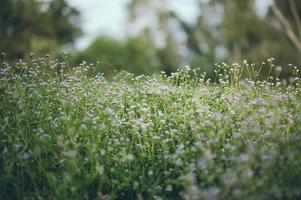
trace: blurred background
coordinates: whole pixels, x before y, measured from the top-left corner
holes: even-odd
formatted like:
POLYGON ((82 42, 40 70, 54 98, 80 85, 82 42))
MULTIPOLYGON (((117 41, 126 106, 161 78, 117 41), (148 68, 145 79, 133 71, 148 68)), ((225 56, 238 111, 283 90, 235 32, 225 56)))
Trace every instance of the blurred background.
POLYGON ((84 60, 93 63, 96 68, 95 72, 101 72, 110 77, 114 69, 129 71, 136 74, 149 74, 162 71, 170 73, 186 65, 206 71, 209 76, 213 74, 214 63, 221 62, 240 62, 245 59, 251 62, 260 63, 268 58, 275 58, 277 64, 281 66, 285 75, 287 69, 287 64, 301 65, 301 0, 295 0, 156 0, 18 0, 0 0, 0 51, 6 53, 6 59, 13 62, 21 58, 28 59, 32 52, 37 56, 49 55, 55 58, 62 58, 62 51, 69 52, 68 62, 75 66, 84 60))

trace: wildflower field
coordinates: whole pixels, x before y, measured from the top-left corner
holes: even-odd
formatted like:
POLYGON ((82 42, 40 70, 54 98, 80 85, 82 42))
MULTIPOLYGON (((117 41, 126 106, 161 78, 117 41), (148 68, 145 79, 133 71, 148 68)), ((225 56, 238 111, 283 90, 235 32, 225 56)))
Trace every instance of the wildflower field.
POLYGON ((2 61, 0 72, 0 199, 7 199, 301 199, 301 98, 300 73, 297 68, 292 66, 292 77, 286 81, 278 78, 279 70, 273 63, 272 58, 259 66, 246 63, 228 65, 224 63, 216 67, 216 80, 207 79, 206 75, 188 67, 170 75, 137 76, 124 72, 118 73, 110 80, 101 75, 91 76, 92 65, 84 63, 73 69, 64 62, 52 61, 47 58, 37 58, 28 63, 20 61, 14 66, 2 61), (264 78, 259 75, 264 69, 267 73, 264 78))

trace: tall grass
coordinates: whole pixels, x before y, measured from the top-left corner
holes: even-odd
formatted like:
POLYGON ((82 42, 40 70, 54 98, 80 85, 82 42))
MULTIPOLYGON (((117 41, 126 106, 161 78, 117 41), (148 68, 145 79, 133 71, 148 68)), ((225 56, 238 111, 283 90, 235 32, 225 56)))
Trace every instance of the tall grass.
POLYGON ((223 63, 216 68, 216 84, 197 71, 187 67, 171 75, 137 76, 121 71, 109 82, 101 74, 91 77, 87 76, 93 66, 85 63, 76 68, 69 68, 65 62, 52 61, 47 58, 37 58, 28 63, 20 61, 12 67, 5 62, 1 63, 0 78, 0 199, 190 199, 301 199, 301 101, 300 72, 293 66, 293 77, 287 81, 277 79, 277 70, 272 59, 260 66, 250 65, 246 62, 230 65, 223 63), (268 70, 265 78, 258 76, 264 68, 268 70))

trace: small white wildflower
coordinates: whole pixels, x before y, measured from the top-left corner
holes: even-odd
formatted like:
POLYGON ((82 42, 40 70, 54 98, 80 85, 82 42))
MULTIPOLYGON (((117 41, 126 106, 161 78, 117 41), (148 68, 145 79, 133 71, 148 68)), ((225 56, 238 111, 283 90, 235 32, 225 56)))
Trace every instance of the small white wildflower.
POLYGON ((25 153, 23 153, 20 157, 22 158, 20 159, 27 160, 29 158, 29 154, 25 153))
POLYGON ((104 168, 101 164, 100 166, 97 162, 97 165, 95 167, 96 171, 101 175, 104 174, 104 168))
POLYGON ((173 189, 171 185, 167 185, 166 187, 166 191, 172 191, 173 189))
POLYGON ((75 150, 70 150, 64 153, 64 155, 68 157, 75 157, 77 153, 75 150))
POLYGON ((185 68, 185 70, 190 71, 191 70, 190 66, 186 65, 185 68))
POLYGON ((179 158, 178 158, 175 163, 176 165, 181 166, 183 165, 183 161, 179 158))
POLYGON ((123 161, 130 161, 134 160, 134 155, 129 153, 130 154, 126 154, 123 158, 123 161))
POLYGON ((272 136, 272 132, 270 131, 268 131, 264 133, 264 137, 267 138, 272 136))
POLYGON ((100 155, 104 156, 106 153, 107 152, 103 149, 100 150, 100 155))
POLYGON ((277 66, 276 68, 275 66, 275 70, 278 72, 281 72, 282 71, 282 67, 281 66, 277 66))
POLYGON ((177 145, 177 147, 176 152, 179 153, 183 151, 185 147, 183 144, 181 144, 177 145))
POLYGON ((161 120, 160 121, 161 124, 165 124, 167 122, 163 119, 161 120))
POLYGON ((248 160, 249 160, 249 158, 248 154, 241 154, 239 158, 240 160, 244 162, 248 160))
POLYGON ((87 126, 85 124, 81 124, 80 127, 80 129, 87 129, 87 126))

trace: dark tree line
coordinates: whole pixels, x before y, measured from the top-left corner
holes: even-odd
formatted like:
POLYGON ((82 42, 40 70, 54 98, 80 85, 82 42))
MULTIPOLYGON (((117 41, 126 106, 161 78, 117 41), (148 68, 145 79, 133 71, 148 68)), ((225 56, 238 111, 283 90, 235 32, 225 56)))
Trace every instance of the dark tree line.
POLYGON ((40 54, 51 54, 56 52, 61 49, 62 46, 72 44, 77 37, 81 32, 78 22, 79 12, 74 8, 68 5, 65 0, 40 1, 34 0, 0 0, 0 51, 5 52, 10 59, 14 59, 23 58, 31 52, 34 52, 40 54))

